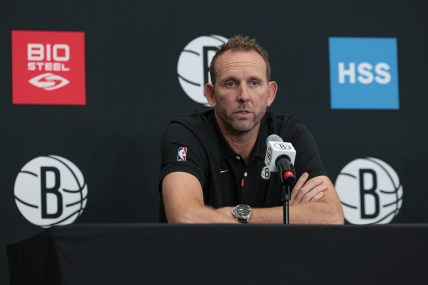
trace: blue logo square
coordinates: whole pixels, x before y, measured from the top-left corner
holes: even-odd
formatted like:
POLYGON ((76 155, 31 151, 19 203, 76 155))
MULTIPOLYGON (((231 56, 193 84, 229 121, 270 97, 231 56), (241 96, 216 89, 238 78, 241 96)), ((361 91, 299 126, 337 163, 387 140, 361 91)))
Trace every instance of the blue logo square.
POLYGON ((399 109, 398 69, 397 58, 397 40, 394 38, 346 38, 330 37, 329 42, 330 64, 331 107, 331 109, 388 109, 395 110, 399 109))

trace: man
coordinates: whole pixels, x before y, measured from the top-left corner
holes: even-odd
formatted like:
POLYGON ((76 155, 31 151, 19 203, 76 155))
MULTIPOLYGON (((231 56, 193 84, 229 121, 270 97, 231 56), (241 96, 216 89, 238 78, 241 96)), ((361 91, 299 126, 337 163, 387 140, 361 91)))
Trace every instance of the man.
POLYGON ((171 122, 163 135, 161 149, 162 154, 160 188, 163 202, 161 213, 167 214, 160 219, 172 223, 283 223, 283 209, 281 201, 281 183, 277 173, 271 173, 270 177, 263 175, 266 146, 266 138, 273 133, 292 143, 297 152, 295 166, 298 179, 291 195, 289 221, 293 224, 343 224, 343 210, 333 185, 327 176, 311 134, 297 119, 287 115, 276 115, 266 110, 273 103, 278 88, 276 82, 270 80, 270 68, 267 52, 253 39, 241 36, 236 36, 221 46, 211 62, 210 73, 212 83, 205 84, 205 95, 213 109, 171 122), (242 206, 248 212, 243 215, 242 206))

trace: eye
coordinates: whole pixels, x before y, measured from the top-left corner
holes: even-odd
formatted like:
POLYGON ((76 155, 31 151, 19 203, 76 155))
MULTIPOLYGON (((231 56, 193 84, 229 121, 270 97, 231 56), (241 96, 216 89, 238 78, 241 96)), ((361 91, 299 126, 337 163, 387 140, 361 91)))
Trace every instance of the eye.
POLYGON ((257 80, 251 80, 250 82, 250 86, 256 86, 260 85, 260 82, 257 80))
POLYGON ((237 83, 233 81, 226 81, 225 84, 226 87, 231 88, 237 86, 237 83))

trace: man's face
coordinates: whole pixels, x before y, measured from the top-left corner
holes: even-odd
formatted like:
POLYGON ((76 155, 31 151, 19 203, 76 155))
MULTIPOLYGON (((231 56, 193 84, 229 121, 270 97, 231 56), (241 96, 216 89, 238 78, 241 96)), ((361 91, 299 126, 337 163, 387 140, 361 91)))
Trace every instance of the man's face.
POLYGON ((215 64, 216 77, 216 81, 215 85, 209 84, 205 85, 205 91, 208 102, 215 108, 216 116, 221 128, 226 131, 232 134, 239 134, 246 133, 256 128, 257 132, 259 124, 267 109, 272 103, 275 97, 277 86, 275 82, 268 82, 266 76, 266 64, 261 56, 255 51, 236 51, 228 50, 219 56, 215 64))

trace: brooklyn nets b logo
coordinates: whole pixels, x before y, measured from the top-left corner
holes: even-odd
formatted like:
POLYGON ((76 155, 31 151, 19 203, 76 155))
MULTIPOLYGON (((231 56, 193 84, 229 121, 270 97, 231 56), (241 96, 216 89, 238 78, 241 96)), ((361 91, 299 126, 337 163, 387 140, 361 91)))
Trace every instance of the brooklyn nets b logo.
POLYGON ((209 67, 212 59, 221 44, 227 42, 227 38, 217 35, 212 35, 210 36, 201 36, 188 43, 181 53, 178 61, 177 68, 179 83, 185 92, 193 101, 209 106, 204 94, 204 85, 209 82, 211 82, 209 71, 209 67))
POLYGON ((31 223, 44 227, 48 227, 54 225, 63 225, 70 224, 75 221, 78 216, 82 214, 87 202, 88 189, 81 172, 73 163, 66 159, 58 156, 51 155, 38 157, 30 161, 22 168, 17 177, 15 183, 15 200, 18 208, 24 217, 31 223))
POLYGON ((391 222, 398 213, 402 205, 403 193, 403 189, 398 176, 392 167, 380 160, 375 158, 365 158, 363 159, 357 159, 351 162, 344 167, 336 180, 335 185, 344 209, 345 219, 352 224, 383 224, 391 222))

